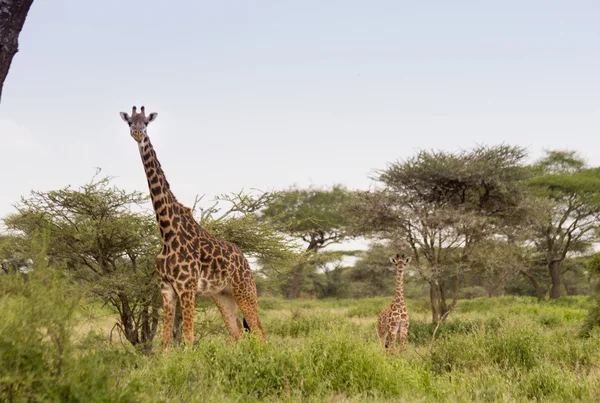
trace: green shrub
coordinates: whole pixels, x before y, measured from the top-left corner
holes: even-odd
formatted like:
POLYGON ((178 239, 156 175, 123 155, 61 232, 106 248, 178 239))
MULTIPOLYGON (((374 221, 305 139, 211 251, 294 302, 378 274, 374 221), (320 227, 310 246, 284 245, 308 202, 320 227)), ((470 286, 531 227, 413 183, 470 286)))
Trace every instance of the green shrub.
POLYGON ((78 300, 70 296, 70 290, 63 286, 63 281, 53 269, 37 264, 28 274, 16 273, 0 276, 0 361, 0 398, 11 400, 15 398, 27 400, 34 399, 37 394, 43 395, 55 392, 54 385, 60 378, 72 349, 70 339, 73 314, 78 300))
MULTIPOLYGON (((76 351, 76 347, 72 341, 75 313, 80 299, 78 294, 56 270, 44 264, 44 259, 40 258, 27 274, 17 273, 0 276, 0 391, 0 401, 133 401, 134 389, 127 381, 122 382, 117 373, 122 372, 120 363, 127 355, 123 352, 112 354, 101 362, 95 359, 96 355, 76 351)), ((130 353, 129 358, 137 356, 130 353)))

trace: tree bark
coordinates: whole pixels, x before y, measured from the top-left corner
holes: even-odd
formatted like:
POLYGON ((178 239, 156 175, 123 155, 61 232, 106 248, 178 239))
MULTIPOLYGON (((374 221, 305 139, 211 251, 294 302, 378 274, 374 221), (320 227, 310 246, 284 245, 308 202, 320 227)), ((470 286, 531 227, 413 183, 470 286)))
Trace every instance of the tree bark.
POLYGON ((535 290, 538 302, 542 301, 544 294, 535 277, 535 276, 525 270, 521 269, 519 271, 528 278, 531 282, 535 290))
POLYGON ((438 282, 438 288, 439 302, 438 300, 439 308, 439 314, 442 316, 447 312, 448 308, 447 309, 445 290, 443 280, 442 280, 438 282))
POLYGON ((437 286, 434 281, 430 281, 429 283, 430 287, 430 298, 432 313, 432 320, 434 323, 439 321, 440 315, 438 308, 438 293, 437 286))
MULTIPOLYGON (((287 294, 287 299, 296 299, 299 293, 300 283, 302 276, 303 271, 308 261, 303 259, 301 262, 299 262, 294 271, 291 284, 287 294)), ((319 243, 313 238, 309 244, 306 250, 307 255, 315 253, 319 250, 319 243)))
POLYGON ((561 272, 560 270, 562 261, 554 260, 549 263, 549 268, 550 274, 552 281, 552 286, 550 292, 550 299, 556 299, 560 297, 561 279, 561 272))
POLYGON ((132 311, 129 304, 128 298, 124 293, 119 293, 118 296, 121 303, 121 321, 126 339, 133 345, 136 346, 139 342, 139 337, 137 329, 135 323, 132 311))
POLYGON ((294 271, 291 284, 287 294, 287 299, 295 299, 298 297, 300 281, 301 279, 305 264, 305 262, 301 262, 295 267, 294 271))
POLYGON ((3 86, 11 65, 14 56, 18 51, 18 37, 24 25, 27 15, 34 0, 0 0, 0 101, 1 101, 3 86))

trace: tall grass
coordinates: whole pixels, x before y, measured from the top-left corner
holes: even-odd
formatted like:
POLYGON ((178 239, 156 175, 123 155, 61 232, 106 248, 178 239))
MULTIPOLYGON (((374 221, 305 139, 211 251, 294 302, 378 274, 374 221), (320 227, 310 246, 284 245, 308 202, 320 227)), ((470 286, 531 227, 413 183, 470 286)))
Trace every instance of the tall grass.
POLYGON ((29 278, 5 276, 0 281, 0 401, 115 401, 119 402, 160 401, 375 401, 596 401, 600 393, 600 330, 594 328, 585 339, 577 336, 588 308, 586 300, 581 298, 564 298, 558 301, 538 303, 532 299, 511 297, 460 301, 457 309, 438 329, 435 342, 431 344, 434 325, 430 324, 427 301, 408 300, 412 319, 408 347, 395 357, 384 352, 375 335, 376 316, 390 302, 383 297, 361 300, 291 301, 269 298, 260 301, 261 314, 268 336, 264 345, 248 334, 237 344, 218 334, 200 339, 191 347, 178 347, 165 354, 160 351, 158 339, 153 354, 145 355, 116 342, 108 343, 108 332, 77 335, 77 311, 82 303, 59 276, 50 270, 41 270, 29 278), (60 343, 53 338, 52 331, 60 333, 60 343))

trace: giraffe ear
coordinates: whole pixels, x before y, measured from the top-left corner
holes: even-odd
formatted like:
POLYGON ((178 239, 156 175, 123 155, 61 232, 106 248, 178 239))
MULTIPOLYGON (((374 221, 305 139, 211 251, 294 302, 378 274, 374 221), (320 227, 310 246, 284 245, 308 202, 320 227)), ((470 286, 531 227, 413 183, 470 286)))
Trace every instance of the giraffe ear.
POLYGON ((123 120, 128 123, 131 123, 131 119, 129 115, 125 112, 120 112, 120 115, 123 120))
POLYGON ((394 266, 397 262, 395 258, 394 257, 390 257, 389 259, 392 264, 393 262, 394 266))
POLYGON ((405 264, 408 264, 411 260, 411 258, 410 257, 406 257, 405 260, 405 264))
POLYGON ((158 113, 154 112, 149 114, 147 119, 147 123, 149 123, 153 121, 157 118, 158 113))

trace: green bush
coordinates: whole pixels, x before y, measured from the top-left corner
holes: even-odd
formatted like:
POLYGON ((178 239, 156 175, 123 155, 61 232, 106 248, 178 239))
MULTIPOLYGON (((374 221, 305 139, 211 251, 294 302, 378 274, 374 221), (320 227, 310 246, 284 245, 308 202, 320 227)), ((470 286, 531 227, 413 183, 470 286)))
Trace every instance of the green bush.
MULTIPOLYGON (((133 401, 135 388, 126 382, 119 384, 117 375, 121 370, 120 362, 128 356, 123 352, 114 353, 100 362, 94 352, 90 354, 78 352, 72 340, 75 315, 80 299, 79 295, 55 269, 46 266, 42 257, 26 274, 16 273, 0 276, 0 375, 0 401, 133 401)), ((129 357, 138 357, 130 352, 129 357)))
POLYGON ((72 321, 77 299, 69 295, 70 290, 63 286, 63 281, 54 270, 37 264, 27 275, 18 272, 0 277, 0 357, 0 398, 10 400, 16 398, 25 400, 34 399, 37 394, 42 395, 56 393, 55 382, 60 379, 72 349, 70 339, 72 321))

